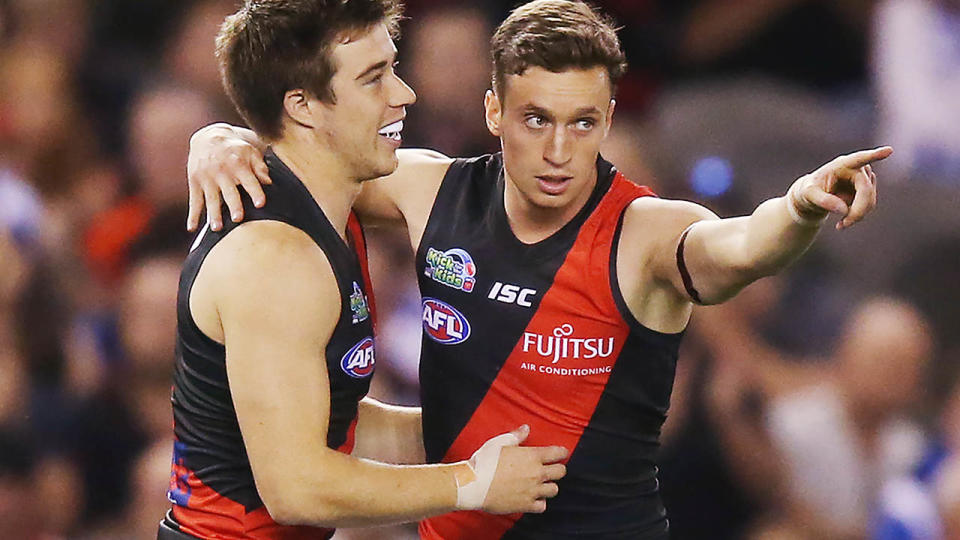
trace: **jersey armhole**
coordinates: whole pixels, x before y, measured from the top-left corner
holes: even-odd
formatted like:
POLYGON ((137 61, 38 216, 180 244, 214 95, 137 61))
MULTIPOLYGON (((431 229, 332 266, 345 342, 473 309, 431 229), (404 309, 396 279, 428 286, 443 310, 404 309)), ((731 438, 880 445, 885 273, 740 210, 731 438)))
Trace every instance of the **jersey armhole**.
MULTIPOLYGON (((202 253, 197 255, 198 260, 188 262, 191 266, 186 283, 181 283, 180 289, 185 292, 185 297, 182 302, 178 300, 178 316, 186 323, 187 327, 204 345, 212 347, 219 351, 225 351, 225 344, 220 343, 205 333, 198 325, 193 315, 191 305, 191 298, 196 280, 210 252, 216 244, 227 235, 235 227, 231 227, 225 231, 212 232, 208 226, 204 226, 192 245, 188 258, 195 251, 203 248, 204 241, 211 241, 209 235, 213 234, 218 236, 208 248, 204 249, 202 253)), ((181 281, 185 277, 181 275, 181 281)))
POLYGON ((622 294, 617 272, 617 266, 619 246, 627 205, 623 210, 618 219, 611 246, 609 268, 611 293, 621 318, 626 322, 631 332, 645 336, 656 341, 673 342, 681 338, 685 332, 686 328, 676 333, 664 333, 649 328, 639 322, 630 310, 622 294))
MULTIPOLYGON (((214 233, 216 237, 201 238, 199 234, 191 250, 191 254, 196 250, 202 248, 204 241, 213 238, 212 243, 194 263, 196 267, 191 271, 191 275, 186 286, 187 293, 183 309, 186 313, 182 312, 178 302, 178 316, 182 316, 187 323, 189 329, 198 336, 203 344, 213 347, 220 351, 225 350, 225 346, 211 337, 199 327, 192 313, 191 300, 193 289, 204 264, 212 251, 229 234, 244 224, 258 222, 271 222, 281 223, 301 232, 309 237, 316 243, 318 242, 309 232, 298 227, 289 221, 285 221, 281 215, 250 215, 243 222, 226 224, 223 230, 214 232, 206 230, 207 234, 214 233)), ((330 256, 318 243, 317 245, 327 259, 335 276, 337 275, 336 269, 330 256)), ((343 308, 341 301, 341 317, 343 308)))
POLYGON ((348 220, 348 230, 353 239, 353 244, 360 266, 361 275, 364 282, 364 286, 367 293, 367 297, 373 329, 376 335, 377 329, 377 312, 372 280, 369 268, 369 261, 365 231, 356 214, 351 210, 348 220))

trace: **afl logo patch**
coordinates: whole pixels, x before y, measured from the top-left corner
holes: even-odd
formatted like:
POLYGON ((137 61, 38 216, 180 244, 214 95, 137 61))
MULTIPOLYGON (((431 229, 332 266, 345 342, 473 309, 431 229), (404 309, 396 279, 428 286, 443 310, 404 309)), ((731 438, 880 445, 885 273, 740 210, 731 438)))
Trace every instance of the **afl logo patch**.
POLYGON ((460 344, 469 338, 471 329, 468 319, 456 309, 448 304, 439 300, 431 298, 424 298, 422 302, 422 322, 425 333, 433 340, 442 344, 460 344))
POLYGON ((369 376, 374 370, 375 363, 374 342, 371 337, 367 337, 352 347, 343 357, 341 361, 341 366, 343 371, 352 377, 357 378, 364 378, 369 376))

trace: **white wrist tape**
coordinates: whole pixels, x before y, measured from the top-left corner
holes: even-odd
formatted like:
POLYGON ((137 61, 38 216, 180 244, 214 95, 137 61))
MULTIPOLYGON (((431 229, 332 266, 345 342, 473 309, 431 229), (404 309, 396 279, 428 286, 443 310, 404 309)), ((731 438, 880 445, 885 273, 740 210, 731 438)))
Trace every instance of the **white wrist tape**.
MULTIPOLYGON (((801 204, 798 185, 802 182, 798 181, 793 184, 789 189, 785 197, 784 197, 787 210, 793 221, 799 225, 807 227, 819 227, 827 217, 829 213, 825 210, 823 213, 815 212, 811 215, 802 215, 797 207, 801 204)), ((819 208, 809 204, 815 208, 819 208)))
POLYGON ((457 510, 476 510, 482 508, 496 472, 502 448, 506 446, 515 446, 519 444, 519 438, 511 433, 505 433, 489 440, 475 452, 467 463, 473 471, 475 477, 473 481, 461 485, 458 478, 457 483, 457 510))

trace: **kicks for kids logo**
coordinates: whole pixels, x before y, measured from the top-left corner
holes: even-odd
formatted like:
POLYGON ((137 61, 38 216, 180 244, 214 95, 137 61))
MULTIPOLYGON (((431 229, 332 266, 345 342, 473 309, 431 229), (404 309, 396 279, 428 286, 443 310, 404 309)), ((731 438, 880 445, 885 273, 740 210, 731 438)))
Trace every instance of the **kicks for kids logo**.
POLYGON ((426 257, 426 268, 424 274, 436 281, 445 285, 468 293, 472 292, 476 281, 475 277, 477 270, 472 257, 463 249, 455 248, 442 252, 431 247, 428 251, 426 257))
POLYGON ((350 308, 352 312, 352 323, 355 324, 366 320, 369 316, 369 308, 365 297, 357 282, 353 281, 353 292, 350 296, 350 308))

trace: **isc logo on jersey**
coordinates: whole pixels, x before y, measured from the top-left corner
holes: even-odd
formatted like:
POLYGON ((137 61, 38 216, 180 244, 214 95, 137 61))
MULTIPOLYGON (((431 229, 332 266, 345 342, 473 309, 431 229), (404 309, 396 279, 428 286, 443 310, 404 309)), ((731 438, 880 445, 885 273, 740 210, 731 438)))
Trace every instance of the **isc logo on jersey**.
POLYGON ((422 321, 424 330, 431 339, 442 344, 456 344, 464 342, 469 338, 471 329, 466 317, 453 307, 446 303, 432 298, 424 298, 422 302, 422 321))
POLYGON ((342 357, 341 364, 343 371, 352 377, 357 378, 365 378, 372 374, 375 364, 374 342, 371 337, 367 337, 355 345, 342 357))

